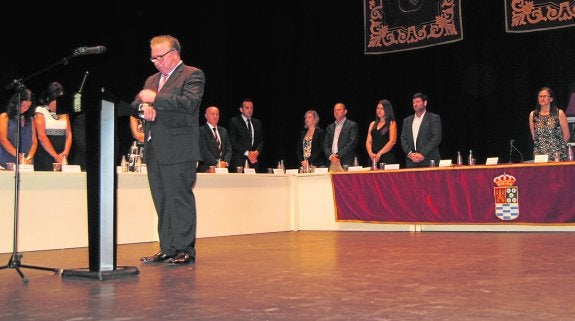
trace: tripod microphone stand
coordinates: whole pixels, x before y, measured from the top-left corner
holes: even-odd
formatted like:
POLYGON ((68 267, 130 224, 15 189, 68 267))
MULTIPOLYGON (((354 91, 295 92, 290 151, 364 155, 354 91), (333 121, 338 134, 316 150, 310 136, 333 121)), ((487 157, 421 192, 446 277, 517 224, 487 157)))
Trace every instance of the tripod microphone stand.
POLYGON ((60 273, 60 269, 22 264, 21 261, 23 255, 18 252, 19 203, 20 185, 20 152, 21 130, 21 120, 20 122, 21 113, 22 93, 25 88, 20 80, 15 80, 19 83, 16 88, 18 97, 17 102, 17 126, 15 146, 16 152, 14 174, 15 172, 14 197, 14 214, 13 249, 12 254, 7 264, 7 265, 0 266, 0 270, 8 268, 15 269, 22 279, 24 283, 28 283, 28 279, 21 270, 21 268, 25 268, 49 271, 56 273, 60 273))

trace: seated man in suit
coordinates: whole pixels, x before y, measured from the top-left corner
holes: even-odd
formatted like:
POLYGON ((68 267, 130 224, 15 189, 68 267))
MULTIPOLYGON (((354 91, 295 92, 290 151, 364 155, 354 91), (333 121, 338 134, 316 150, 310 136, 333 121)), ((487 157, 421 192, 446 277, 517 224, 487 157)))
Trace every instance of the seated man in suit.
POLYGON ((427 95, 420 93, 415 93, 412 99, 412 103, 415 113, 405 118, 403 122, 401 137, 401 145, 403 150, 407 156, 406 163, 406 168, 425 167, 430 165, 430 160, 434 160, 437 165, 440 159, 440 155, 438 147, 442 138, 441 120, 439 115, 426 110, 427 104, 427 95))
POLYGON ((338 165, 352 165, 356 156, 356 151, 355 151, 358 141, 358 124, 346 118, 347 109, 344 103, 340 102, 335 104, 333 111, 335 122, 327 126, 323 149, 325 154, 328 159, 330 164, 330 168, 338 167, 338 165))
POLYGON ((232 156, 232 149, 227 130, 223 126, 218 126, 219 116, 219 109, 215 106, 206 107, 205 115, 206 123, 200 127, 200 136, 201 152, 203 160, 200 164, 197 170, 199 172, 208 172, 210 166, 223 167, 228 167, 232 156))
POLYGON ((260 120, 252 117, 254 106, 252 100, 245 98, 240 108, 241 115, 234 117, 230 120, 229 131, 230 139, 232 147, 232 159, 230 167, 233 169, 239 166, 244 166, 247 159, 249 167, 256 169, 256 173, 260 171, 260 157, 263 147, 264 142, 263 135, 263 128, 260 120))

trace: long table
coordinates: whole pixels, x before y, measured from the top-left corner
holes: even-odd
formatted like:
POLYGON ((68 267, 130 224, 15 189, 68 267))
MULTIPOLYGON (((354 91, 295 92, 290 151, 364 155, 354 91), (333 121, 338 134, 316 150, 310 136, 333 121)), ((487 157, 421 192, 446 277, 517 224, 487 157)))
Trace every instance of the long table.
MULTIPOLYGON (((397 222, 387 223, 337 220, 331 179, 340 175, 320 174, 301 174, 293 175, 271 174, 203 174, 199 174, 195 190, 198 213, 198 238, 208 237, 301 230, 346 231, 575 231, 574 224, 500 222, 496 224, 455 223, 397 222)), ((22 172, 20 186, 18 251, 26 251, 86 247, 88 243, 86 192, 86 173, 22 172)), ((121 244, 157 241, 157 218, 152 201, 146 175, 139 173, 119 173, 118 178, 117 205, 117 242, 121 244)), ((14 172, 0 172, 0 253, 11 252, 13 247, 14 187, 14 172)), ((553 190, 554 186, 541 186, 539 197, 543 200, 553 190)), ((406 170, 384 172, 384 174, 393 176, 412 171, 406 170)), ((522 203, 524 199, 523 180, 518 178, 522 203)), ((350 176, 365 174, 359 172, 350 176)))
POLYGON ((477 166, 459 166, 408 170, 334 173, 332 177, 337 216, 337 220, 348 221, 375 222, 445 223, 453 224, 462 223, 486 223, 490 224, 511 223, 556 224, 575 223, 575 164, 571 162, 516 164, 477 166))

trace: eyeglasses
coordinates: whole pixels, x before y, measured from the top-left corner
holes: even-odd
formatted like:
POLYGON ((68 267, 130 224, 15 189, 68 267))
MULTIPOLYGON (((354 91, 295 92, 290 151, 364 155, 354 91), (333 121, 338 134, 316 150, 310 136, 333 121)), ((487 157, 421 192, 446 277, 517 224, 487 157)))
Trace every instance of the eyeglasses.
POLYGON ((164 54, 153 57, 150 57, 150 61, 153 63, 155 63, 157 61, 163 61, 166 55, 167 55, 171 52, 175 50, 176 49, 171 49, 165 53, 164 54))
POLYGON ((539 95, 538 98, 548 98, 551 96, 547 95, 539 95))

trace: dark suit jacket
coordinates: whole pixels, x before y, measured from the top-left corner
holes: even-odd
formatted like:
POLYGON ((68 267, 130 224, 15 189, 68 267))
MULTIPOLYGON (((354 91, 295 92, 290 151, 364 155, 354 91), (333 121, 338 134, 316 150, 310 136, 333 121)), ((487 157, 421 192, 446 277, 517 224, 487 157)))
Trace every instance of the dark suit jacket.
POLYGON ((437 165, 440 159, 440 155, 438 147, 442 138, 441 120, 439 115, 426 111, 419 130, 417 138, 417 150, 414 145, 412 126, 415 114, 411 115, 404 119, 401 135, 401 146, 406 155, 412 152, 418 152, 424 155, 425 160, 418 164, 414 163, 408 158, 406 158, 406 167, 414 167, 429 166, 429 161, 434 159, 437 165))
MULTIPOLYGON (((252 117, 251 120, 254 133, 254 141, 251 145, 251 138, 249 135, 248 129, 246 124, 241 116, 236 116, 231 119, 228 129, 232 148, 232 159, 230 167, 232 169, 238 166, 243 166, 245 161, 248 158, 243 154, 247 151, 257 150, 261 156, 264 142, 263 135, 263 127, 260 120, 252 117)), ((258 157, 258 163, 260 163, 260 159, 258 157)))
MULTIPOLYGON (((180 64, 173 72, 157 95, 154 104, 157 114, 155 122, 145 122, 145 150, 149 148, 148 144, 151 144, 160 163, 171 164, 180 162, 201 160, 201 154, 199 140, 199 109, 204 89, 205 77, 203 71, 197 68, 180 64), (152 139, 148 141, 148 138, 151 133, 152 139)), ((157 90, 158 85, 161 74, 159 72, 147 78, 144 85, 145 89, 157 90)), ((131 104, 136 108, 142 101, 136 100, 131 104)))
MULTIPOLYGON (((358 142, 358 124, 348 119, 346 119, 343 125, 338 141, 338 156, 342 165, 352 165, 356 154, 355 150, 358 142)), ((332 144, 334 139, 335 127, 335 122, 327 126, 324 144, 324 153, 329 162, 329 157, 331 153, 332 144)))
MULTIPOLYGON (((208 170, 210 166, 217 166, 217 162, 220 157, 219 152, 219 147, 215 139, 213 131, 208 123, 206 123, 200 127, 200 142, 203 160, 198 167, 198 172, 204 172, 208 170)), ((232 155, 232 149, 227 130, 221 126, 216 126, 221 139, 222 151, 221 160, 230 163, 232 155)))
MULTIPOLYGON (((323 166, 327 163, 323 152, 323 148, 325 136, 325 131, 317 126, 313 135, 312 141, 311 154, 308 160, 310 165, 318 166, 323 166)), ((303 151, 303 141, 308 129, 303 129, 300 134, 297 146, 297 158, 300 163, 304 160, 303 151)))

